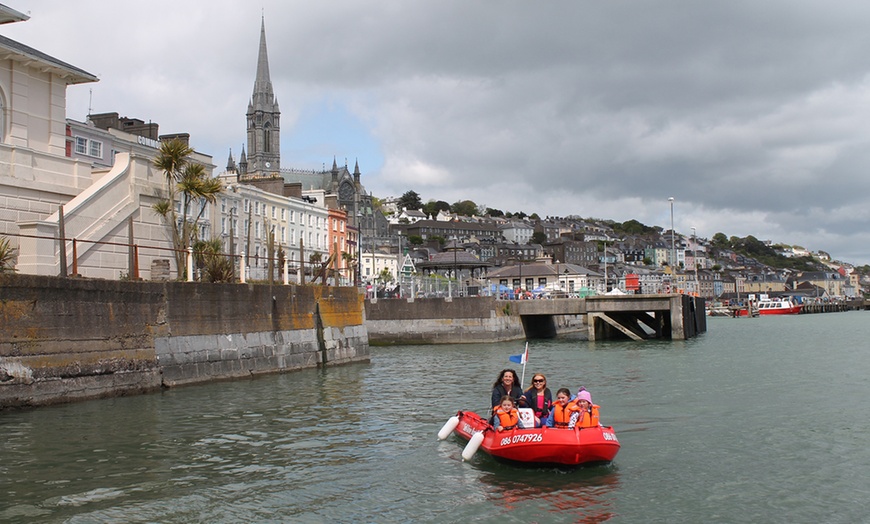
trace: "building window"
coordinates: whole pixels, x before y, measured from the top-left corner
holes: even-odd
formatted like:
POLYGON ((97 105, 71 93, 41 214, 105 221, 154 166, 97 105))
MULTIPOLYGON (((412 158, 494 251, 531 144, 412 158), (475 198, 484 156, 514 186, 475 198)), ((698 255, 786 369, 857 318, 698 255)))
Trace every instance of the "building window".
POLYGON ((250 211, 250 203, 248 199, 246 199, 248 198, 244 199, 244 203, 243 210, 245 213, 249 213, 250 211))
POLYGON ((102 142, 86 139, 88 138, 76 136, 75 139, 75 153, 93 157, 102 158, 102 142))
POLYGON ((89 146, 89 156, 101 158, 102 156, 102 143, 97 141, 91 140, 89 146))
POLYGON ((289 219, 288 219, 291 223, 295 222, 295 211, 293 210, 289 210, 289 219))
POLYGON ((276 217, 276 208, 275 206, 271 206, 271 218, 275 219, 276 217))
POLYGON ((286 218, 286 209, 282 208, 281 211, 281 219, 283 222, 286 218))

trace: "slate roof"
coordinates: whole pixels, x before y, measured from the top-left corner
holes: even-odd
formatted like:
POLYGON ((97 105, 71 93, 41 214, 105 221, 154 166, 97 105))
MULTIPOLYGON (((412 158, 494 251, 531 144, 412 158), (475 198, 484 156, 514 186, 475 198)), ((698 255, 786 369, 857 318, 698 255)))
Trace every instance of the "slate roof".
POLYGON ((37 64, 31 64, 32 67, 58 75, 66 79, 69 84, 76 84, 90 82, 95 82, 99 80, 96 76, 81 69, 21 43, 0 35, 0 58, 28 62, 37 62, 37 64))

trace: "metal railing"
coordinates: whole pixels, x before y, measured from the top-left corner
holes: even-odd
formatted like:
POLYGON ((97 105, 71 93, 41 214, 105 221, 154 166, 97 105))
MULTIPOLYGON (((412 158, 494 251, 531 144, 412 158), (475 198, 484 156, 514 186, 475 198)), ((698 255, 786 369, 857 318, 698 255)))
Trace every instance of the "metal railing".
MULTIPOLYGON (((109 247, 111 253, 117 257, 121 248, 127 251, 125 265, 104 266, 99 269, 104 272, 117 273, 117 279, 140 280, 141 259, 157 260, 162 256, 168 259, 170 272, 178 254, 183 254, 184 265, 178 273, 188 281, 201 281, 204 274, 204 266, 197 266, 194 261, 201 258, 212 257, 227 257, 232 259, 232 280, 244 283, 249 280, 274 282, 283 280, 285 284, 296 283, 307 284, 318 278, 319 283, 330 285, 352 285, 352 268, 327 268, 324 275, 320 275, 322 265, 315 262, 304 263, 273 257, 270 264, 270 257, 245 255, 245 251, 239 254, 214 253, 210 251, 195 251, 191 248, 184 250, 159 246, 107 241, 85 240, 77 238, 62 238, 58 236, 45 236, 16 233, 5 233, 1 236, 41 240, 54 242, 59 276, 79 276, 82 263, 79 254, 81 244, 86 243, 91 245, 109 247), (72 254, 67 264, 67 253, 72 254)), ((88 256, 100 255, 99 250, 90 250, 88 256)), ((171 275, 167 274, 166 279, 172 280, 171 275)))

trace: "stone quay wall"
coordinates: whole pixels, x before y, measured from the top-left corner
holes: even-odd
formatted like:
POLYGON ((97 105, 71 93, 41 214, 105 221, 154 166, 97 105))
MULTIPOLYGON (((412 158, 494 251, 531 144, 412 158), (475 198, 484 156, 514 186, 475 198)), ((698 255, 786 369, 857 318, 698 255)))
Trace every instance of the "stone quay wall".
POLYGON ((525 338, 521 317, 511 313, 511 309, 492 297, 463 297, 450 300, 439 298, 409 300, 405 299, 384 299, 365 301, 366 321, 370 343, 374 345, 471 343, 516 340, 525 338))
POLYGON ((251 284, 214 284, 175 282, 134 282, 0 274, 0 408, 25 407, 111 396, 143 393, 167 387, 370 360, 368 336, 364 320, 363 297, 353 288, 251 284))

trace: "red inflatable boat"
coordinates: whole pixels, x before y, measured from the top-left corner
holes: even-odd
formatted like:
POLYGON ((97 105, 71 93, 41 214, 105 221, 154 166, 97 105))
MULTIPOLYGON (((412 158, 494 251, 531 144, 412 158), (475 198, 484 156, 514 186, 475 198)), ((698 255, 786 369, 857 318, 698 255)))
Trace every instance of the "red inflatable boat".
POLYGON ((455 416, 450 418, 438 434, 443 441, 451 432, 468 442, 462 454, 463 459, 469 460, 479 448, 497 459, 533 464, 552 464, 574 466, 585 464, 604 463, 611 462, 620 449, 620 444, 612 427, 602 426, 572 429, 543 428, 523 429, 516 429, 498 432, 483 418, 473 412, 461 411, 455 416))

